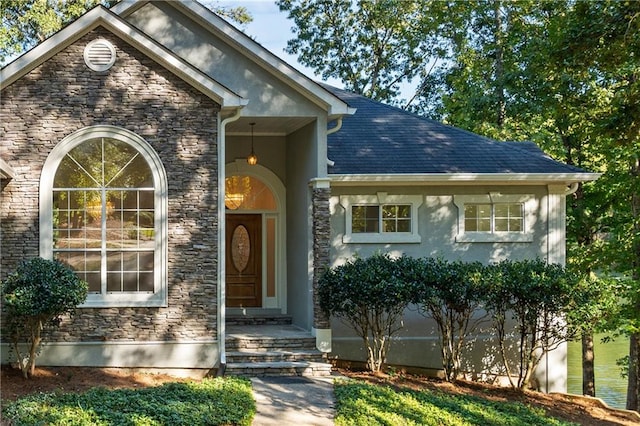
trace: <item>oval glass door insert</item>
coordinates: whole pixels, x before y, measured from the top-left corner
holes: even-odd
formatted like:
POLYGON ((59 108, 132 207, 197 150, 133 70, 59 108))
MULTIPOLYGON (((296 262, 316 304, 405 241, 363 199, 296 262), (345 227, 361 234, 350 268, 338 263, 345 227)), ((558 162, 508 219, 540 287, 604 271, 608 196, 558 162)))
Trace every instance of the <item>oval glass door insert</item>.
POLYGON ((249 234, 247 228, 243 225, 238 225, 233 232, 231 242, 231 253, 233 265, 239 273, 242 273, 246 268, 248 264, 251 251, 249 234))

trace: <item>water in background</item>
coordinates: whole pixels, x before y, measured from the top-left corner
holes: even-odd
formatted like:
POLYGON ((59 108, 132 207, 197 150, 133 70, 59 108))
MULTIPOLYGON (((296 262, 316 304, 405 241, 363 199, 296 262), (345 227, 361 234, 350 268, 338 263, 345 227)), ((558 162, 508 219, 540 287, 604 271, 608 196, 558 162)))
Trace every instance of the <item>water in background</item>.
MULTIPOLYGON (((600 398, 613 408, 625 408, 626 402, 627 380, 620 377, 620 369, 616 364, 616 360, 628 354, 629 348, 629 340, 625 338, 617 338, 614 342, 601 343, 602 335, 596 335, 594 339, 595 365, 595 379, 596 397, 600 398)), ((582 383, 581 342, 568 342, 568 393, 582 395, 582 383)))

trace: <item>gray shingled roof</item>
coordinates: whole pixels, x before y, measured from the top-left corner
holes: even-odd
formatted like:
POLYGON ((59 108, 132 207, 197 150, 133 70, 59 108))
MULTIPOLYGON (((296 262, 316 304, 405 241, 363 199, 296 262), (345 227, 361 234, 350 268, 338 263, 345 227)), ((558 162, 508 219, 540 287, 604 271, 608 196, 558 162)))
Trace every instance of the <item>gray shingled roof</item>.
POLYGON ((328 170, 330 174, 381 174, 504 173, 537 173, 548 174, 585 173, 582 169, 553 160, 531 142, 501 142, 410 113, 398 108, 377 102, 363 96, 322 84, 325 88, 357 110, 356 114, 344 118, 342 128, 328 137, 328 158, 335 163, 328 170))

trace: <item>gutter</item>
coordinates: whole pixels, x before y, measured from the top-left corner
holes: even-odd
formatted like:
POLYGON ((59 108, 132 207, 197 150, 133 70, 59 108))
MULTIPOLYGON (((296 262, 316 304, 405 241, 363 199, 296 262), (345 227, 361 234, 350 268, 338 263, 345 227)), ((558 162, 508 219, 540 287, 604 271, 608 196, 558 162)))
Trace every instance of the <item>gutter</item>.
POLYGON ((579 186, 579 182, 573 182, 564 194, 566 196, 572 195, 573 194, 578 190, 579 186))
POLYGON ((598 179, 602 174, 585 172, 583 173, 425 173, 371 174, 329 174, 328 176, 331 180, 331 186, 349 186, 355 184, 365 186, 389 186, 401 184, 405 186, 416 185, 420 186, 425 184, 436 185, 458 185, 463 183, 469 185, 506 184, 529 185, 535 185, 555 183, 561 183, 572 184, 571 189, 576 182, 592 181, 598 179))
MULTIPOLYGON (((326 135, 328 136, 334 133, 335 133, 341 129, 343 123, 343 119, 341 115, 340 117, 338 117, 336 121, 337 121, 336 126, 330 129, 328 129, 326 135)), ((335 162, 334 161, 327 158, 327 164, 330 166, 334 166, 335 162)))
POLYGON ((218 216, 218 275, 217 279, 218 283, 218 297, 217 318, 220 362, 217 374, 217 376, 224 376, 226 368, 226 351, 225 347, 226 337, 226 265, 224 259, 226 259, 225 230, 225 191, 226 163, 225 155, 226 147, 226 125, 231 122, 238 120, 241 114, 241 108, 238 108, 233 116, 220 121, 220 114, 217 118, 218 124, 218 216))

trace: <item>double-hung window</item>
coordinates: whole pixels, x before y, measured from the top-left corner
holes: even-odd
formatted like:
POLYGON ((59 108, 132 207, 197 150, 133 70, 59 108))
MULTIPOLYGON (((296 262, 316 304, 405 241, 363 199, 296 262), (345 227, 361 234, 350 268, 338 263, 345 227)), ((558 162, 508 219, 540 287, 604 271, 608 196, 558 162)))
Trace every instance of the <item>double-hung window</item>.
POLYGON ((89 283, 89 294, 85 306, 163 306, 166 302, 166 181, 162 167, 156 154, 144 140, 125 130, 108 126, 100 126, 81 130, 66 138, 54 149, 46 163, 41 190, 41 254, 45 257, 58 259, 70 265, 79 277, 89 283))
POLYGON ((505 195, 494 193, 484 195, 454 195, 454 202, 458 209, 458 233, 455 241, 464 242, 525 242, 532 241, 531 228, 531 219, 527 217, 527 213, 532 211, 534 198, 530 195, 505 195))
POLYGON ((391 195, 381 192, 375 195, 345 195, 340 197, 340 204, 344 207, 346 214, 345 233, 343 237, 343 243, 387 243, 400 242, 415 243, 420 242, 420 236, 418 232, 417 210, 421 203, 421 196, 410 195, 391 195))

